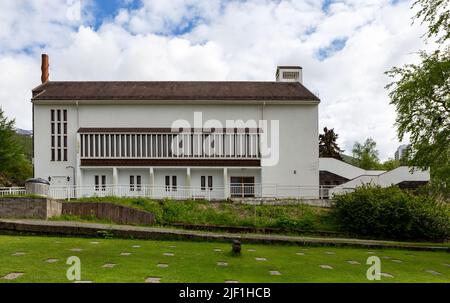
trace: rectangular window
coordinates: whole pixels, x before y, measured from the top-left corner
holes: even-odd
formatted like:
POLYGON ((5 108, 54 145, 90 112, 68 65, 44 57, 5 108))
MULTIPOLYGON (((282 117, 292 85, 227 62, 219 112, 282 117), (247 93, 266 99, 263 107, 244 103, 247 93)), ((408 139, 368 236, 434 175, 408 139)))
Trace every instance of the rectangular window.
POLYGON ((141 176, 136 176, 136 185, 137 183, 136 189, 137 191, 141 191, 141 176))
POLYGON ((208 189, 211 190, 213 189, 213 178, 212 176, 208 176, 208 189))
POLYGON ((99 176, 97 175, 95 175, 95 191, 98 191, 99 189, 99 176))
POLYGON ((206 176, 201 176, 201 190, 204 191, 206 190, 206 176))
POLYGON ((172 191, 177 191, 177 176, 172 176, 172 191))
POLYGON ((130 191, 134 191, 134 176, 130 176, 130 191))
POLYGON ((166 191, 170 191, 170 176, 165 176, 165 187, 166 191))
POLYGON ((106 176, 104 175, 102 175, 102 191, 105 191, 106 189, 106 176))
POLYGON ((51 161, 67 161, 68 156, 68 152, 67 150, 68 146, 67 137, 67 110, 53 109, 50 110, 51 126, 51 161))

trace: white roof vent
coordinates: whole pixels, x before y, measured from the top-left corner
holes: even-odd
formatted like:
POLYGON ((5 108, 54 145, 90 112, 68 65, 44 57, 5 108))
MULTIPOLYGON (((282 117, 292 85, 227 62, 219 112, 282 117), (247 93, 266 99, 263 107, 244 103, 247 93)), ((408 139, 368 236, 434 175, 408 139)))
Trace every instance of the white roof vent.
POLYGON ((279 82, 298 82, 303 83, 302 67, 298 66, 279 66, 277 67, 276 76, 276 81, 279 82))

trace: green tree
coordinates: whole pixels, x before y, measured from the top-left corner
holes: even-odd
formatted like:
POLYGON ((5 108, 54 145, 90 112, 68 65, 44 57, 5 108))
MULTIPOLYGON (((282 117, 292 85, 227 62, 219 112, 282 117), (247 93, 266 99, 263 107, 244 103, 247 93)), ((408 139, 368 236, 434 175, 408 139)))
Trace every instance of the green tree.
POLYGON ((388 159, 388 160, 384 162, 380 165, 380 169, 385 170, 387 171, 392 170, 400 166, 401 164, 402 163, 398 160, 392 159, 388 159))
POLYGON ((344 151, 340 149, 336 141, 337 141, 338 136, 334 131, 334 129, 329 129, 326 127, 323 129, 324 133, 319 135, 319 156, 322 157, 329 157, 334 158, 340 160, 342 160, 340 153, 344 151))
POLYGON ((8 120, 3 111, 0 107, 0 183, 5 186, 18 185, 22 185, 26 179, 32 175, 32 168, 30 163, 26 157, 22 146, 19 142, 14 128, 15 120, 8 120))
POLYGON ((387 87, 391 102, 395 106, 397 114, 396 123, 398 136, 401 141, 408 134, 410 143, 408 163, 412 166, 417 166, 424 169, 430 167, 432 180, 449 187, 450 183, 450 55, 450 48, 448 42, 450 38, 450 2, 439 0, 416 0, 413 5, 419 9, 413 21, 420 20, 428 25, 427 39, 435 36, 438 48, 430 52, 420 51, 419 55, 421 60, 420 64, 408 64, 401 67, 395 67, 385 73, 394 80, 387 87))
POLYGON ((378 151, 376 148, 376 142, 372 138, 368 138, 363 144, 356 142, 355 143, 352 150, 353 156, 353 165, 357 166, 363 169, 379 169, 380 165, 378 155, 378 151))

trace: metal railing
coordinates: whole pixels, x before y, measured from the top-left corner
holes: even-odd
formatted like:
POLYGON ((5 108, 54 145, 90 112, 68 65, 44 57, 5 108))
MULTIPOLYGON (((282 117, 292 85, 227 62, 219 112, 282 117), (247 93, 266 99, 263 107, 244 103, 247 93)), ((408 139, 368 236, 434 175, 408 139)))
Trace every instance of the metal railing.
POLYGON ((300 186, 269 184, 232 184, 227 188, 221 187, 207 188, 209 187, 163 186, 146 186, 112 185, 82 186, 50 187, 49 192, 49 196, 56 199, 70 199, 88 197, 106 197, 110 196, 125 197, 145 197, 157 199, 168 199, 183 200, 187 199, 200 200, 222 200, 230 198, 239 199, 264 198, 283 199, 327 199, 330 197, 329 192, 333 186, 300 186))
POLYGON ((0 187, 0 197, 5 196, 15 196, 24 195, 26 194, 25 187, 0 187))

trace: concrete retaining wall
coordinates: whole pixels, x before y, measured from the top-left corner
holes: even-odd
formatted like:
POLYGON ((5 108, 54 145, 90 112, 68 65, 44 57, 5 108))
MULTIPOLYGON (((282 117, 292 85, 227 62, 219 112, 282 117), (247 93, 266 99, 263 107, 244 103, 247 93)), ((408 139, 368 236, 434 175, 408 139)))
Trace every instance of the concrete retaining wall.
POLYGON ((66 202, 62 204, 62 215, 87 216, 93 216, 100 219, 104 219, 121 224, 139 224, 144 225, 153 224, 155 221, 154 215, 151 213, 111 203, 80 202, 66 202))
POLYGON ((0 199, 0 218, 27 218, 46 219, 57 216, 60 216, 62 210, 61 203, 57 202, 57 201, 45 198, 7 198, 3 199, 0 199))
POLYGON ((312 206, 321 207, 331 207, 333 200, 325 199, 285 199, 263 198, 246 198, 242 199, 234 198, 231 200, 235 203, 239 203, 253 205, 291 205, 304 204, 312 206))

